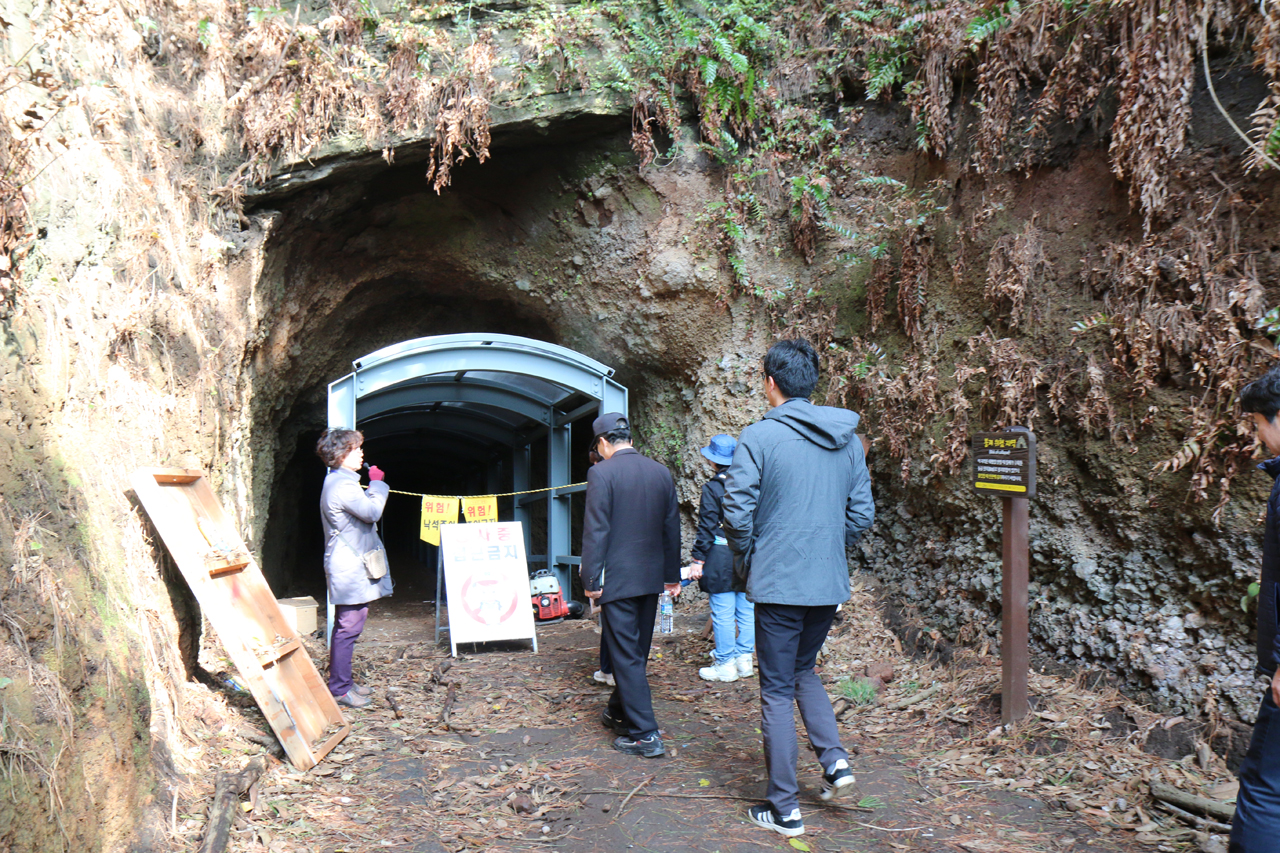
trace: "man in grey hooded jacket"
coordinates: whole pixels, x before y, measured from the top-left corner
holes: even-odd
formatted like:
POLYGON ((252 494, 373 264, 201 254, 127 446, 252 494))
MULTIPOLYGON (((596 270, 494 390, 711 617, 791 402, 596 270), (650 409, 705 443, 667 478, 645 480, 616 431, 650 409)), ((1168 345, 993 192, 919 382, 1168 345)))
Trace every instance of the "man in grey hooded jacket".
POLYGON ((874 506, 863 446, 855 432, 860 416, 848 410, 814 405, 808 400, 819 378, 818 356, 808 341, 797 339, 774 343, 764 359, 765 395, 772 410, 742 433, 727 479, 723 526, 730 548, 747 572, 746 593, 755 606, 764 752, 769 779, 765 803, 748 809, 754 823, 791 837, 805 832, 798 804, 797 744, 792 705, 798 705, 811 745, 823 769, 822 800, 829 800, 850 790, 854 781, 827 692, 814 670, 817 655, 826 637, 838 606, 850 597, 847 551, 874 520, 874 506))

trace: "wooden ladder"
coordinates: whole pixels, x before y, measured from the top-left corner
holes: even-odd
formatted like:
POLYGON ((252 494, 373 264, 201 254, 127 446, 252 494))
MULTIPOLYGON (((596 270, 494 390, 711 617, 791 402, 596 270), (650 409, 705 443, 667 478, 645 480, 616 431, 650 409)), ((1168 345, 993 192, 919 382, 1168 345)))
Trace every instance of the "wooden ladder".
POLYGON ((189 469, 147 468, 136 470, 130 479, 136 493, 247 686, 283 746, 291 763, 300 770, 310 769, 348 735, 350 728, 294 629, 290 627, 259 568, 201 471, 189 469))

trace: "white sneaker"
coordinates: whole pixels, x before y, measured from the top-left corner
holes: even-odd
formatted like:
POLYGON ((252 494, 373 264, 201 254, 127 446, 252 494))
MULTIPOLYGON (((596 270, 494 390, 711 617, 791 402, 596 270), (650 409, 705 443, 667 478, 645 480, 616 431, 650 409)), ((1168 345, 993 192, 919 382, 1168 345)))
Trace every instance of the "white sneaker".
POLYGON ((613 674, 607 674, 600 670, 597 670, 592 676, 594 681, 601 684, 605 684, 611 687, 617 686, 613 674))
POLYGON ((744 678, 749 678, 755 675, 754 669, 752 663, 752 654, 743 654, 734 659, 738 676, 744 678))
POLYGON ((713 666, 700 668, 699 673, 700 678, 708 681, 733 682, 739 679, 738 669, 733 658, 713 666))

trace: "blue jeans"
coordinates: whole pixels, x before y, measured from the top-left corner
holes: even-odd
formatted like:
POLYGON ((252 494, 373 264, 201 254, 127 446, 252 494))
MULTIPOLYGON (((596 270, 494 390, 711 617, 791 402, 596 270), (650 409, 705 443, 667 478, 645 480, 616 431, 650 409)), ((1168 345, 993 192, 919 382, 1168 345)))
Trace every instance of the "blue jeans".
POLYGON ((741 591, 709 594, 715 642, 714 660, 717 665, 740 656, 753 654, 755 644, 755 607, 741 591))
POLYGON ((1280 710, 1275 703, 1268 685, 1260 708, 1247 754, 1239 769, 1240 789, 1237 798, 1237 806, 1230 835, 1229 853, 1269 853, 1276 849, 1276 840, 1280 833, 1280 710))

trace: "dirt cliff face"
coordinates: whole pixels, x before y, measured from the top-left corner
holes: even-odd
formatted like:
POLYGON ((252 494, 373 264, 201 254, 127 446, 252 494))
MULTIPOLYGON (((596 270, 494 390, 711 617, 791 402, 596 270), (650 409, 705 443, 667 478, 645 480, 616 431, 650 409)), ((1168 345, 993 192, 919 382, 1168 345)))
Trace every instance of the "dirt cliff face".
MULTIPOLYGON (((33 6, 7 2, 6 150, 24 177, 3 184, 3 376, 0 383, 0 535, 6 575, 0 641, 3 746, 16 768, 0 816, 0 839, 18 848, 123 849, 145 808, 167 812, 202 756, 195 730, 208 697, 189 688, 200 618, 127 488, 128 473, 145 464, 206 469, 280 595, 315 580, 311 440, 325 422, 325 388, 360 356, 409 337, 468 331, 520 334, 568 346, 609 364, 629 389, 641 447, 675 469, 686 515, 692 515, 704 472, 696 451, 713 433, 735 433, 762 414, 760 356, 775 337, 804 333, 824 352, 823 400, 864 413, 880 520, 852 557, 945 642, 999 643, 999 506, 966 486, 965 439, 972 430, 1027 423, 1040 438, 1040 496, 1032 506, 1032 634, 1038 655, 1108 671, 1164 709, 1253 716, 1249 583, 1258 566, 1263 477, 1250 471, 1251 438, 1238 431, 1231 401, 1240 384, 1272 363, 1280 183, 1245 170, 1250 154, 1213 104, 1202 73, 1185 93, 1183 135, 1158 164, 1124 158, 1136 126, 1120 67, 1097 65, 1116 78, 1018 144, 946 86, 1012 80, 1034 20, 1005 21, 961 52, 983 56, 979 69, 937 63, 951 31, 902 50, 927 87, 867 101, 893 70, 798 62, 798 44, 853 61, 851 30, 801 31, 755 7, 709 18, 609 9, 477 6, 465 25, 448 9, 249 10, 213 2, 194 10, 74 4, 33 6)), ((1217 95, 1241 126, 1273 81, 1226 56, 1213 67, 1217 95)), ((1062 95, 1046 70, 1074 53, 1046 53, 1001 108, 1006 119, 1062 95)), ((1040 32, 1087 25, 1105 43, 1113 21, 1041 22, 1040 32)))

